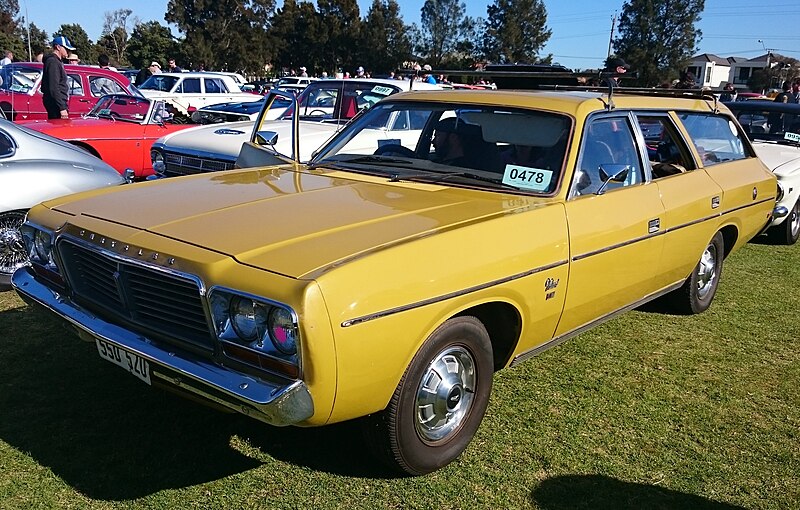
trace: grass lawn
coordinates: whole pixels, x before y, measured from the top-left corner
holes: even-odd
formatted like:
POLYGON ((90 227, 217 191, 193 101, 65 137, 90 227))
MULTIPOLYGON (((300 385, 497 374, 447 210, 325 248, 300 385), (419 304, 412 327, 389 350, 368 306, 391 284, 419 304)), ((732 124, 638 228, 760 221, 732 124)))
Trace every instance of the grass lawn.
POLYGON ((145 385, 98 356, 94 347, 30 312, 14 293, 0 293, 0 509, 41 508, 314 508, 416 508, 667 509, 800 508, 800 355, 796 347, 800 317, 800 248, 752 243, 726 261, 719 293, 710 310, 696 317, 635 310, 516 367, 497 374, 489 409, 477 436, 462 457, 439 472, 420 478, 397 478, 380 468, 365 452, 356 427, 346 424, 317 429, 272 428, 238 415, 222 414, 145 385))

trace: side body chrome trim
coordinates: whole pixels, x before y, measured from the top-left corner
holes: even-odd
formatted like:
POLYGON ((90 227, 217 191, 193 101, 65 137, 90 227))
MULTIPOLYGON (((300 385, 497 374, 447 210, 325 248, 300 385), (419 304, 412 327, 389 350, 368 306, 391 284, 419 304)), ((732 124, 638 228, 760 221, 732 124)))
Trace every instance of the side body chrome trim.
POLYGON ((527 271, 467 288, 431 298, 362 316, 347 320, 341 323, 341 327, 348 327, 387 316, 447 300, 464 295, 522 278, 567 264, 568 260, 563 260, 546 265, 531 269, 527 271))
POLYGON ((629 311, 680 288, 685 282, 681 281, 646 297, 631 304, 621 308, 606 315, 552 339, 536 347, 517 355, 512 361, 509 366, 513 367, 518 364, 564 342, 596 326, 614 318, 617 316, 629 311))

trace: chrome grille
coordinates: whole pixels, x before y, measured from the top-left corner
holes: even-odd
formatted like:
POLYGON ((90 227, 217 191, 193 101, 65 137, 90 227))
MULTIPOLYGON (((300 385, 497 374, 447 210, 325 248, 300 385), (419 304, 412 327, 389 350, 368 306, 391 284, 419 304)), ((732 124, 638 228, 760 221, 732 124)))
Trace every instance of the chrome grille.
POLYGON ((165 155, 165 172, 167 176, 173 176, 186 175, 207 172, 213 172, 227 170, 234 168, 234 162, 230 161, 210 159, 167 152, 165 155))
POLYGON ((214 349, 198 283, 190 279, 124 261, 66 239, 58 243, 58 252, 62 261, 65 275, 74 296, 83 306, 100 315, 119 319, 141 333, 155 335, 167 341, 174 339, 207 349, 214 349))

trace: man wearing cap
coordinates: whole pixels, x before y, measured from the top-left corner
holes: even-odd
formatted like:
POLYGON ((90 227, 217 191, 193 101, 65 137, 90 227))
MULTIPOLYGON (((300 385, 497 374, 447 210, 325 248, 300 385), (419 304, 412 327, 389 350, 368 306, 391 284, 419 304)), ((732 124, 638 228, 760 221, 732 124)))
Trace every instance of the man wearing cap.
POLYGON ((74 65, 78 65, 80 62, 78 55, 74 53, 70 53, 67 58, 68 63, 74 65))
POLYGON ((607 76, 602 80, 604 84, 610 87, 615 87, 619 86, 619 75, 625 74, 631 67, 621 58, 618 57, 608 58, 604 71, 607 73, 612 73, 615 75, 607 76))
POLYGON ((68 56, 69 52, 76 49, 65 36, 59 35, 51 41, 52 51, 43 57, 43 74, 41 86, 43 101, 49 119, 68 118, 68 108, 69 92, 67 76, 62 60, 68 56))
POLYGON ((437 82, 434 76, 431 74, 432 68, 429 64, 425 64, 422 69, 423 71, 423 75, 422 77, 423 81, 432 84, 436 84, 437 82))

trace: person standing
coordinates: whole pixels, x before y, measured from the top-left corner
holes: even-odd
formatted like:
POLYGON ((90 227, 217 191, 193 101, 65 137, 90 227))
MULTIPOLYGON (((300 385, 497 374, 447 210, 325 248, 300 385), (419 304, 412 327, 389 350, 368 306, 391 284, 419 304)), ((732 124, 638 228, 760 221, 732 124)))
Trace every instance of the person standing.
POLYGON ((603 71, 604 77, 602 80, 602 84, 611 88, 618 87, 620 86, 620 76, 624 75, 631 67, 626 63, 624 59, 618 57, 614 57, 607 60, 603 71))
POLYGON ((110 66, 110 60, 107 54, 100 54, 98 57, 98 64, 101 69, 104 69, 113 71, 117 71, 116 67, 110 66))
POLYGON ((4 58, 0 60, 0 67, 2 67, 6 65, 11 64, 13 60, 13 52, 6 50, 4 53, 4 58))
POLYGON ((59 35, 54 38, 51 44, 53 50, 43 58, 43 74, 41 86, 43 101, 49 119, 68 118, 68 108, 69 92, 67 76, 62 60, 68 56, 69 52, 76 49, 65 36, 59 35))
POLYGON ((176 65, 176 62, 174 58, 170 58, 168 61, 168 72, 173 73, 178 73, 182 72, 182 68, 176 65))

